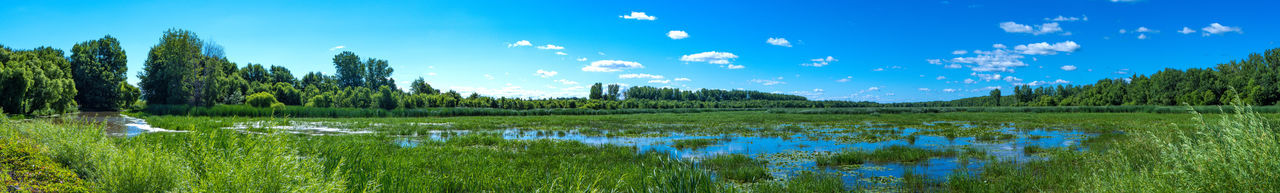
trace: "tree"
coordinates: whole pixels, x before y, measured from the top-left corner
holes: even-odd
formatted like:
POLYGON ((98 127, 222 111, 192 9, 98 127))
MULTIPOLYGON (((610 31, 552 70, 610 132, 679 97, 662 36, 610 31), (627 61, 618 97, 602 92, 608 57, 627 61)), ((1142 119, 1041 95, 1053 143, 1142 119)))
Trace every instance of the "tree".
POLYGON ((598 100, 603 99, 602 83, 596 83, 591 86, 590 90, 589 99, 594 100, 598 100))
POLYGON ((411 92, 415 94, 439 94, 440 90, 432 88, 423 78, 419 77, 419 78, 412 82, 410 85, 411 92))
POLYGON ((286 83, 290 85, 294 85, 297 79, 291 74, 290 70, 284 67, 272 65, 270 68, 270 72, 271 82, 276 83, 286 83))
POLYGON ((125 51, 120 46, 119 42, 114 38, 108 35, 100 39, 83 42, 74 45, 72 49, 71 64, 73 77, 78 93, 75 98, 82 108, 96 110, 118 110, 121 104, 130 103, 138 98, 130 99, 122 96, 121 85, 126 80, 127 62, 125 51))
POLYGON ((11 51, 4 46, 0 46, 0 94, 4 95, 0 100, 0 107, 5 113, 43 115, 65 113, 73 110, 77 106, 75 99, 77 93, 70 63, 65 57, 63 51, 47 47, 42 47, 30 50, 11 51))
POLYGON ((394 87, 394 83, 390 80, 390 76, 394 70, 391 68, 386 60, 377 59, 373 58, 369 58, 364 64, 367 68, 366 73, 368 73, 364 75, 365 79, 365 83, 368 87, 376 89, 382 86, 390 86, 394 87))
POLYGON ((993 100, 995 105, 993 106, 1002 106, 1000 105, 1001 91, 998 89, 992 89, 989 94, 990 96, 993 100))
POLYGON ((609 85, 608 86, 608 93, 605 98, 608 100, 618 100, 620 95, 619 96, 620 86, 616 84, 611 84, 609 85))
POLYGON ((201 57, 201 42, 193 32, 179 29, 170 29, 165 32, 159 43, 151 48, 143 70, 138 76, 141 80, 140 85, 145 100, 150 104, 186 104, 191 101, 192 91, 191 83, 196 81, 195 70, 201 57))
POLYGON ((249 63, 239 71, 239 74, 242 78, 250 83, 255 83, 260 84, 267 83, 271 82, 273 78, 270 72, 269 72, 260 64, 249 63))
POLYGON ((360 58, 352 52, 348 51, 344 51, 333 58, 333 63, 337 72, 337 78, 339 87, 354 87, 365 86, 365 81, 366 69, 363 63, 361 63, 360 58))

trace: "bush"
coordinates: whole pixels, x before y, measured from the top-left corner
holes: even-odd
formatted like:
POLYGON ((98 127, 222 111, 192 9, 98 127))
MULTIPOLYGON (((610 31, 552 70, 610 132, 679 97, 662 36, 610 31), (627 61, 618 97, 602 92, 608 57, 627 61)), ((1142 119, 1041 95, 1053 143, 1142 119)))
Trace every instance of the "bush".
POLYGON ((264 92, 258 92, 260 93, 253 94, 248 97, 247 102, 250 106, 262 108, 263 107, 269 107, 273 104, 278 103, 274 95, 264 92))

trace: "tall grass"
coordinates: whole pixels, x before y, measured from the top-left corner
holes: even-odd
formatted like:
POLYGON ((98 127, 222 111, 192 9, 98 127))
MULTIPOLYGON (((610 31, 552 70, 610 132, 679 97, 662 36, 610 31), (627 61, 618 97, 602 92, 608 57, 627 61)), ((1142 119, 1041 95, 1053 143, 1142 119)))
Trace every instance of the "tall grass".
POLYGON ((953 157, 959 155, 959 152, 955 150, 934 150, 908 146, 898 145, 894 145, 870 151, 854 150, 843 151, 827 156, 819 157, 814 161, 820 166, 856 165, 866 163, 915 163, 922 162, 934 157, 953 157))
POLYGON ((216 116, 265 117, 403 117, 440 117, 463 116, 529 116, 552 115, 600 115, 654 113, 690 113, 724 111, 748 111, 761 109, 721 109, 699 108, 667 109, 622 109, 606 110, 573 108, 559 109, 538 109, 522 110, 483 108, 438 108, 398 109, 392 110, 365 108, 330 108, 295 106, 286 106, 279 108, 257 108, 245 105, 220 105, 209 107, 205 107, 181 105, 149 105, 142 111, 149 114, 156 115, 216 116))
MULTIPOLYGON (((772 113, 795 114, 890 114, 913 113, 935 113, 968 112, 1007 113, 1179 113, 1199 112, 1204 113, 1235 113, 1234 109, 1223 109, 1219 106, 1194 106, 1189 108, 1181 106, 1049 106, 1047 107, 867 107, 845 108, 806 108, 772 109, 766 111, 772 113)), ((1273 113, 1280 113, 1280 106, 1254 107, 1254 112, 1273 113)))
POLYGON ((66 166, 91 183, 98 191, 109 192, 324 192, 345 191, 346 179, 335 178, 341 174, 330 172, 314 158, 295 156, 295 148, 280 135, 250 135, 218 130, 173 134, 143 135, 127 141, 109 138, 101 133, 102 126, 83 123, 67 123, 59 124, 38 120, 2 123, 6 129, 0 131, 0 137, 6 140, 29 139, 35 144, 48 149, 48 156, 66 166))
POLYGON ((700 162, 700 166, 714 171, 719 177, 740 182, 754 183, 760 181, 773 179, 766 168, 767 161, 754 159, 741 154, 721 154, 705 159, 700 162))

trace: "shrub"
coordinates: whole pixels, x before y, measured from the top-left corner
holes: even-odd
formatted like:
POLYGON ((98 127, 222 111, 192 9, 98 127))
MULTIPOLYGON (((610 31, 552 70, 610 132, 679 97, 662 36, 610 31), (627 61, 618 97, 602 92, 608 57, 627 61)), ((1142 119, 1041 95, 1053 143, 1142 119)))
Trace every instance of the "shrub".
POLYGON ((260 93, 253 94, 248 97, 247 102, 250 106, 262 108, 263 107, 269 107, 273 104, 278 103, 274 95, 266 92, 258 92, 260 93))

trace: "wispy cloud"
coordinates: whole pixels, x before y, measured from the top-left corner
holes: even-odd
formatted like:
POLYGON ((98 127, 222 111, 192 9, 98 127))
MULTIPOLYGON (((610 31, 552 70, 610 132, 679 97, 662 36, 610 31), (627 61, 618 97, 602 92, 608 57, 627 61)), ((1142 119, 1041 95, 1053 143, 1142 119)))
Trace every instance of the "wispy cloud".
POLYGON ((786 82, 778 81, 779 80, 761 79, 752 79, 751 82, 756 83, 767 86, 782 84, 786 84, 786 82))
POLYGON ((508 44, 507 47, 509 48, 525 46, 532 46, 531 42, 527 40, 521 40, 514 43, 508 44))
POLYGON ((710 52, 705 52, 687 55, 683 55, 680 60, 686 62, 705 62, 711 64, 717 64, 730 69, 739 69, 743 66, 736 66, 731 64, 731 60, 738 58, 738 56, 732 53, 726 52, 708 51, 710 52))
POLYGON ((1226 26, 1219 23, 1213 23, 1208 26, 1201 29, 1203 31, 1204 31, 1203 35, 1206 36, 1221 34, 1230 32, 1243 33, 1242 29, 1240 27, 1226 26))
POLYGON ((1067 41, 1051 44, 1045 42, 1022 45, 1015 46, 1014 50, 1018 51, 1020 54, 1031 55, 1053 55, 1059 52, 1073 52, 1080 48, 1081 46, 1073 41, 1067 41))
POLYGON ((832 62, 839 61, 832 56, 828 56, 825 58, 810 59, 811 63, 806 63, 800 64, 803 66, 822 67, 828 65, 832 62))
POLYGON ((784 38, 768 38, 766 41, 766 43, 777 46, 790 47, 792 47, 791 43, 787 40, 784 38))
POLYGON ((1036 35, 1049 34, 1064 31, 1059 27, 1059 23, 1055 22, 1047 23, 1042 24, 1033 26, 1021 24, 1015 22, 1009 21, 1011 22, 1004 22, 999 24, 1000 28, 1009 33, 1026 33, 1036 35))
POLYGON ((543 46, 539 46, 536 48, 540 49, 553 50, 561 50, 565 48, 561 46, 551 45, 553 44, 548 44, 543 46))
POLYGON ((1060 15, 1054 18, 1044 18, 1045 21, 1066 22, 1084 21, 1088 21, 1088 17, 1087 16, 1075 17, 1067 17, 1060 15))
POLYGON ((555 76, 559 73, 555 71, 549 71, 540 69, 535 72, 535 75, 539 76, 543 78, 547 78, 555 76))
POLYGON ((643 68, 642 64, 636 62, 616 60, 598 60, 582 68, 583 71, 592 72, 614 72, 621 71, 627 69, 643 68))
POLYGON ((645 74, 622 74, 618 76, 618 77, 622 79, 662 79, 665 77, 661 75, 645 74))
POLYGON ((674 30, 670 31, 667 34, 668 37, 674 40, 684 39, 689 37, 688 33, 684 31, 674 30))
POLYGON ((625 19, 644 20, 653 21, 651 20, 656 20, 656 16, 650 16, 645 13, 646 12, 636 12, 632 11, 629 15, 622 15, 618 17, 625 19))
POLYGON ((1077 69, 1077 67, 1073 65, 1065 65, 1059 68, 1065 71, 1073 71, 1077 69))
POLYGON ((575 81, 571 81, 566 79, 558 79, 560 80, 555 80, 555 82, 560 83, 566 85, 575 85, 579 83, 575 81))
POLYGON ((340 46, 336 46, 329 49, 329 51, 333 51, 345 48, 345 46, 343 45, 338 45, 340 46))

